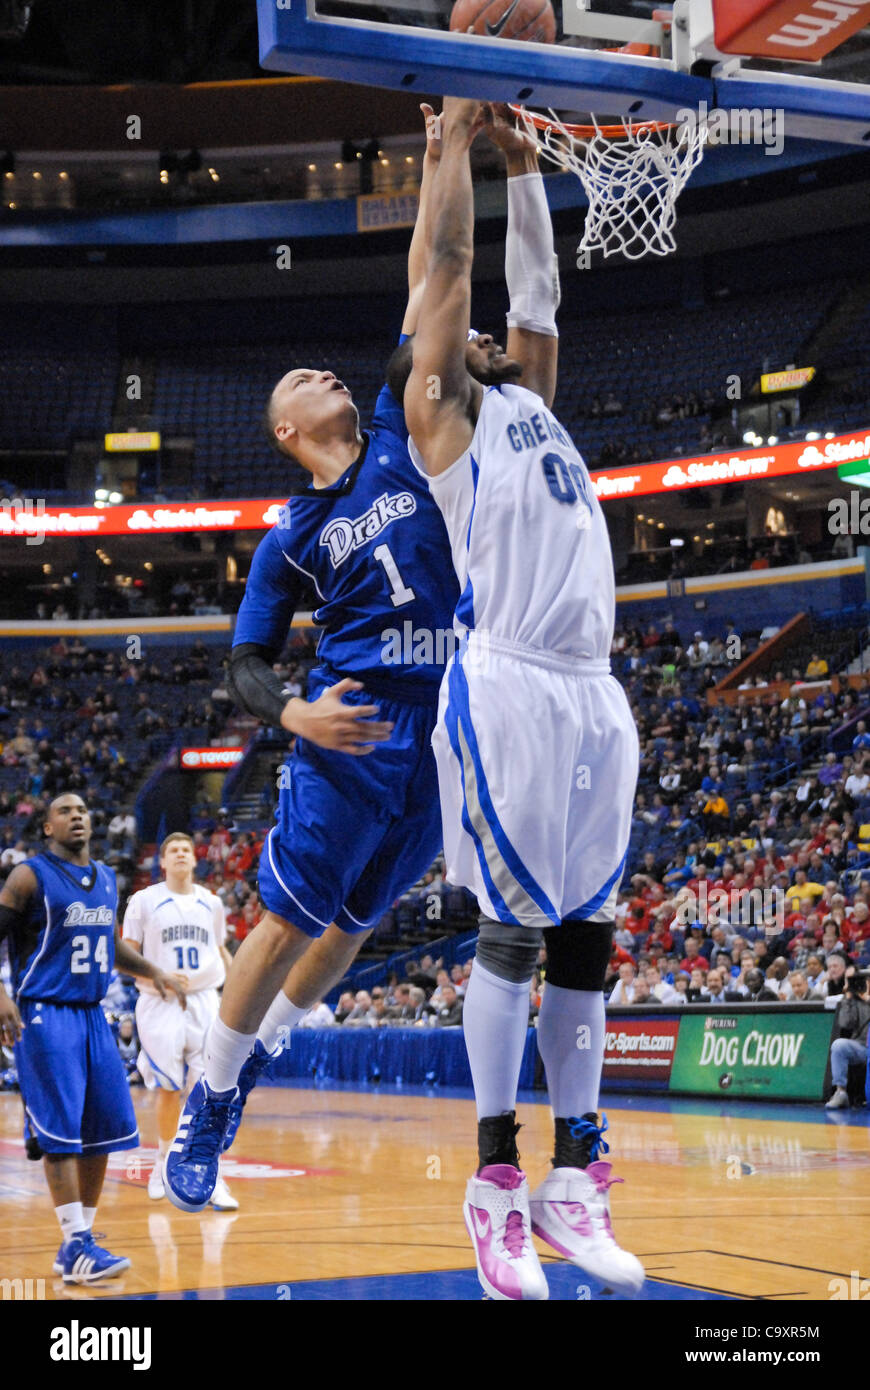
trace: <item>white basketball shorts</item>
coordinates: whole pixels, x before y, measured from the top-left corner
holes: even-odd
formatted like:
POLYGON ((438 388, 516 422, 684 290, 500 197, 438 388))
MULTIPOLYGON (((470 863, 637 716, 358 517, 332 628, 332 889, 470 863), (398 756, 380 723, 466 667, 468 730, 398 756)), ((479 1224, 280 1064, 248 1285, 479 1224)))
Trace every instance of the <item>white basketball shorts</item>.
POLYGON ((609 661, 585 662, 502 641, 485 633, 469 632, 445 672, 433 745, 438 767, 448 881, 473 890, 484 914, 510 924, 538 927, 557 925, 565 918, 610 922, 625 866, 639 761, 637 729, 625 693, 609 672, 609 661))
POLYGON ((164 1001, 158 994, 141 993, 136 1006, 136 1024, 140 1042, 140 1050, 137 1066, 145 1084, 152 1089, 183 1090, 190 1072, 194 1080, 204 1071, 203 1044, 206 1032, 217 1015, 219 1000, 217 989, 205 989, 187 994, 187 1008, 183 1009, 174 994, 164 1001))

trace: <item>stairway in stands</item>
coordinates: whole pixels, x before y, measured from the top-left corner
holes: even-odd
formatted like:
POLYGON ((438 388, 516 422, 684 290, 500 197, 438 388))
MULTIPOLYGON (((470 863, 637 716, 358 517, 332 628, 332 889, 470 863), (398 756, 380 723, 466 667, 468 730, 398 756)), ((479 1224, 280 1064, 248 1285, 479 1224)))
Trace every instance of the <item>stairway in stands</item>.
POLYGON ((267 737, 260 740, 249 757, 242 777, 228 806, 236 826, 240 830, 257 828, 271 821, 278 792, 279 769, 288 756, 287 740, 267 737))

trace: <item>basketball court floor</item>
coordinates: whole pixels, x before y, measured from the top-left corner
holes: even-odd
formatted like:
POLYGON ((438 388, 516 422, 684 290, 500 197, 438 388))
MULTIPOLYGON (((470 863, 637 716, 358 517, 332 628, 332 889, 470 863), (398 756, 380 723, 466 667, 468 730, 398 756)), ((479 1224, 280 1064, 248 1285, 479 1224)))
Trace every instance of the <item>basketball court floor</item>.
MULTIPOLYGON (((153 1094, 135 1093, 143 1147, 112 1156, 97 1224, 110 1250, 131 1257, 131 1270, 102 1288, 67 1287, 50 1270, 60 1240, 41 1166, 24 1158, 19 1095, 0 1095, 0 1277, 45 1281, 39 1292, 47 1300, 478 1300, 482 1297, 462 1217, 464 1186, 474 1160, 475 1110, 467 1092, 388 1087, 308 1086, 291 1083, 256 1090, 227 1166, 226 1178, 241 1204, 238 1212, 189 1215, 146 1197, 156 1135, 153 1094)), ((642 1300, 823 1300, 869 1276, 870 1152, 867 1109, 826 1113, 823 1107, 604 1095, 615 1170, 626 1182, 610 1189, 616 1238, 640 1257, 648 1273, 642 1300)), ((546 1172, 551 1134, 550 1112, 542 1093, 525 1093, 519 1103, 521 1159, 533 1186, 546 1172)), ((614 1296, 540 1245, 553 1300, 613 1300, 614 1296)))

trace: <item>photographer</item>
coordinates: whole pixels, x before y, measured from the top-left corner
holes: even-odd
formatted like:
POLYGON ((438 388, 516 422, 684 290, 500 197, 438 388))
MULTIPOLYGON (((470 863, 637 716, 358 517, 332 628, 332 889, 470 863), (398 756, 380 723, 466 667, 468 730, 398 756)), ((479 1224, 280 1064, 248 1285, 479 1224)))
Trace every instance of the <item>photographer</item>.
POLYGON ((848 1107, 849 1103, 847 1089, 848 1071, 850 1064, 859 1063, 866 1067, 867 1061, 868 1029, 870 1025, 870 974, 850 969, 846 973, 844 997, 838 1007, 837 1018, 840 1034, 831 1046, 831 1071, 835 1089, 825 1108, 836 1109, 848 1107))

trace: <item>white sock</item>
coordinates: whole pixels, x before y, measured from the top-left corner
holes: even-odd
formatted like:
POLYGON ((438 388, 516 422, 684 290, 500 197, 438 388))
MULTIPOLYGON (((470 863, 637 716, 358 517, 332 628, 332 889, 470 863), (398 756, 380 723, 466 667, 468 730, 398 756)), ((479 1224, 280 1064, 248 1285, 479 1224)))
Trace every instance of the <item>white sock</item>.
POLYGON ((551 1106, 555 1117, 577 1117, 597 1111, 603 1062, 606 1024, 603 993, 599 991, 578 991, 556 986, 547 981, 543 991, 537 1031, 538 1046, 545 1068, 551 1106))
POLYGON ((171 1145, 174 1142, 173 1139, 166 1139, 158 1138, 158 1162, 160 1165, 168 1153, 171 1145))
POLYGON ((213 1091, 224 1092, 233 1089, 236 1085, 239 1073, 256 1040, 256 1034, 243 1034, 229 1028, 217 1017, 209 1030, 205 1045, 205 1081, 213 1091))
POLYGON ((64 1243, 68 1242, 72 1236, 86 1229, 82 1204, 80 1201, 61 1205, 55 1207, 55 1212, 61 1227, 62 1237, 64 1243))
POLYGON ((309 1010, 295 1005, 282 990, 276 996, 269 1008, 261 1024, 257 1037, 267 1052, 272 1052, 284 1037, 285 1045, 289 1045, 289 1031, 309 1010))
POLYGON ((499 1115, 515 1109, 518 1084, 529 1020, 529 982, 518 984, 496 977, 476 959, 467 990, 463 1010, 463 1028, 474 1087, 478 1119, 499 1115))
POLYGON ((85 1229, 92 1230, 96 1214, 97 1207, 88 1207, 83 1205, 82 1210, 85 1229))

